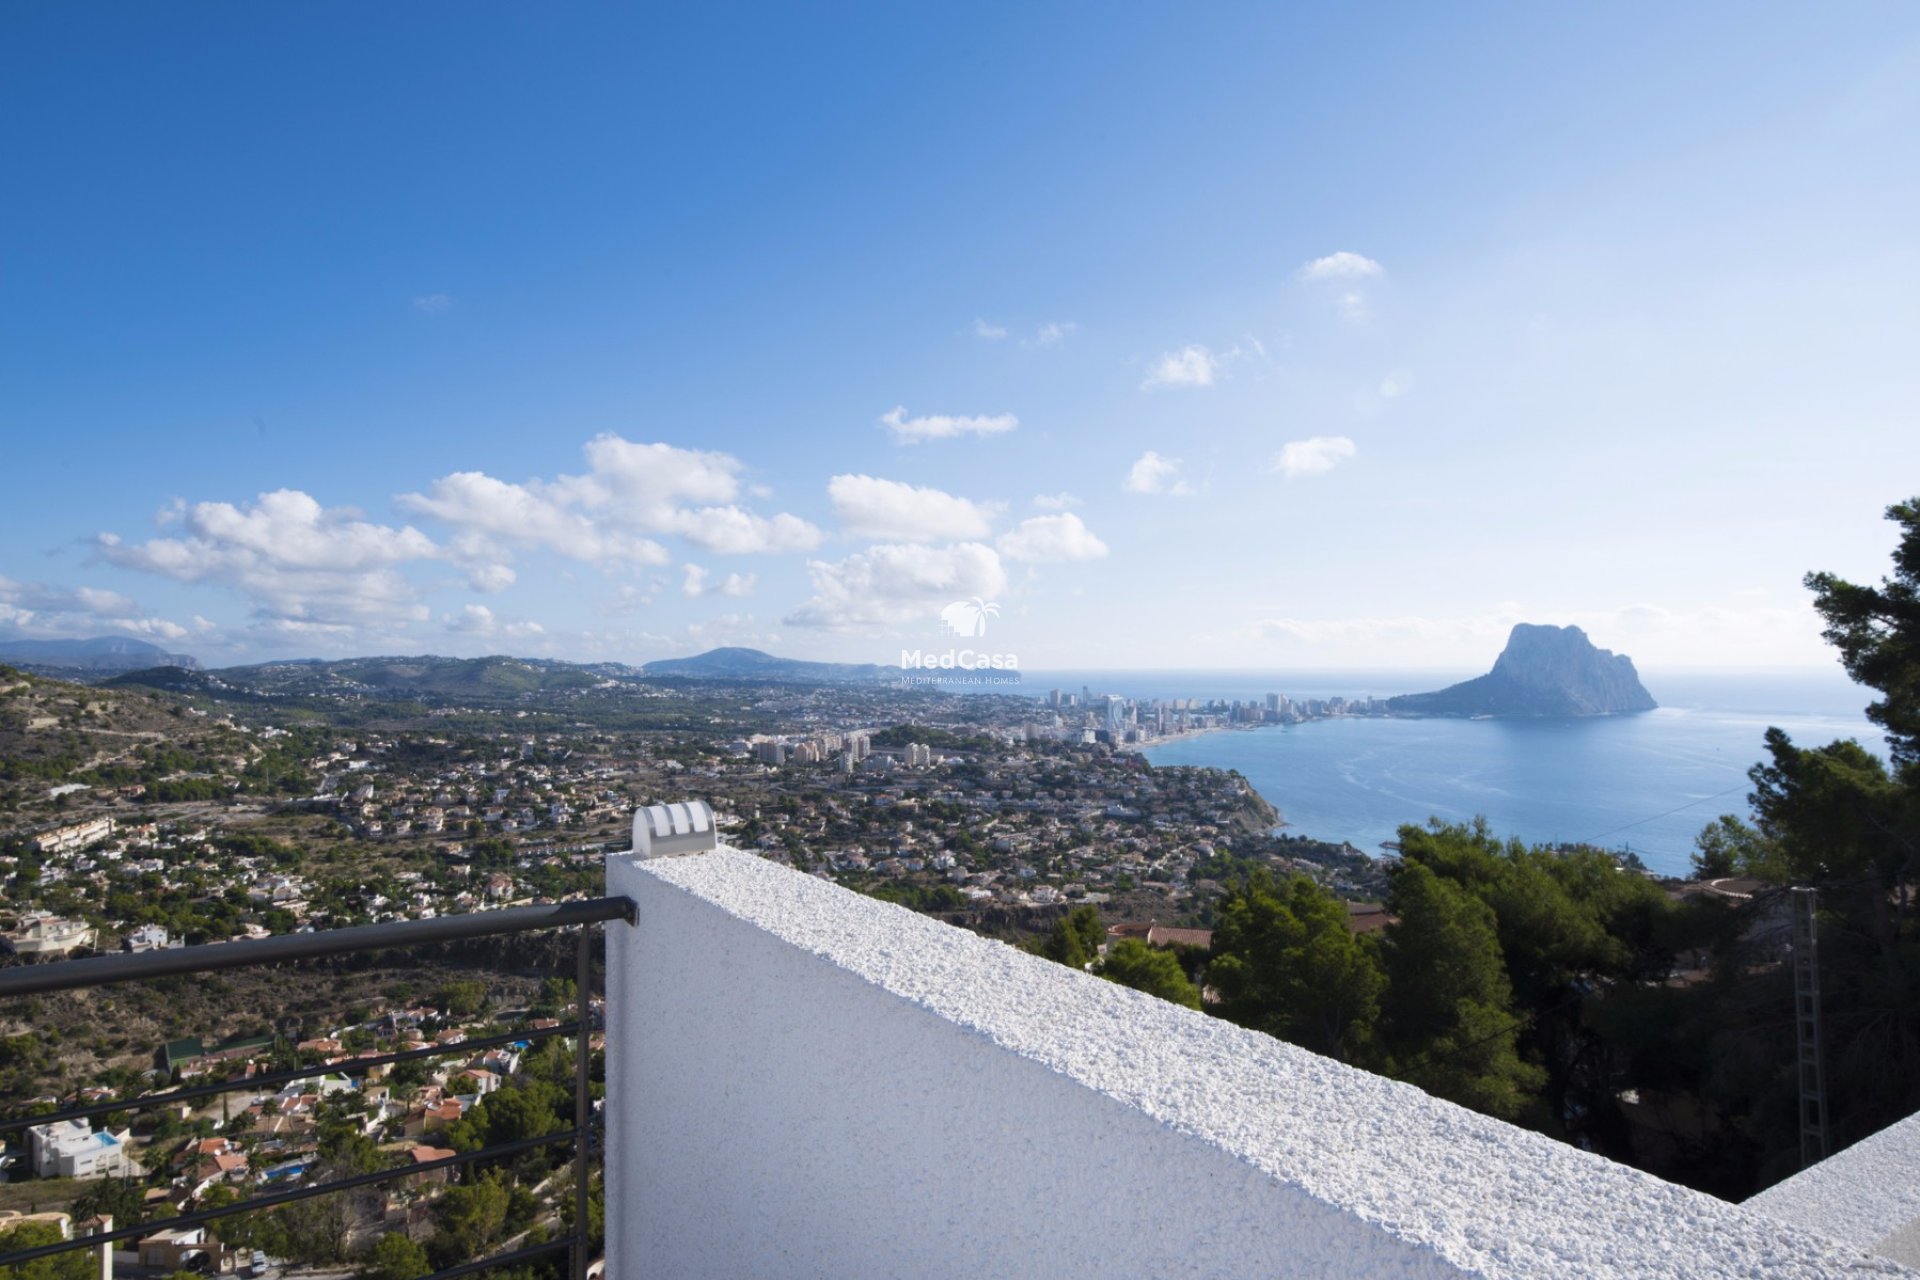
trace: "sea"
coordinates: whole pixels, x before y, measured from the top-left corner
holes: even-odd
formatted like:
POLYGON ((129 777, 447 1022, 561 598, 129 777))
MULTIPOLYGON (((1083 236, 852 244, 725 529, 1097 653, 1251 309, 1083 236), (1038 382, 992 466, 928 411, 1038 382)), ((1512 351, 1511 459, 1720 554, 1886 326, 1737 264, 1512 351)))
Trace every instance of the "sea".
MULTIPOLYGON (((1336 718, 1291 725, 1209 732, 1148 745, 1143 754, 1154 765, 1195 765, 1239 770, 1282 815, 1283 829, 1384 855, 1402 824, 1486 818, 1497 834, 1533 843, 1583 842, 1637 855, 1657 874, 1685 875, 1697 833, 1719 814, 1750 815, 1748 769, 1765 758, 1763 732, 1776 725, 1803 746, 1852 737, 1886 759, 1886 738, 1863 714, 1874 694, 1833 671, 1642 671, 1642 682, 1661 706, 1650 713, 1562 720, 1336 718)), ((1382 697, 1441 688, 1479 672, 1389 671, 1025 671, 1019 686, 986 689, 1044 699, 1050 689, 1143 699, 1257 700, 1278 692, 1294 698, 1382 697)))

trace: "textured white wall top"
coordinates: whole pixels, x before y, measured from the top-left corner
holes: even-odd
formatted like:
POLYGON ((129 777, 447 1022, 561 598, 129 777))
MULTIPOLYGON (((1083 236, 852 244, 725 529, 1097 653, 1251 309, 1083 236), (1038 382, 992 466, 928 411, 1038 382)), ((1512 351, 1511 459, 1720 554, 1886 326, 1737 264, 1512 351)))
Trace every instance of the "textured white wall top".
POLYGON ((638 926, 609 929, 609 1257, 613 1280, 644 1275, 994 1275, 1046 1273, 1247 1276, 1719 1277, 1912 1276, 1916 1273, 1848 1246, 1428 1097, 1423 1093, 730 849, 690 858, 609 860, 609 891, 636 899, 638 926))
POLYGON ((1811 1229, 1920 1268, 1920 1115, 1915 1115, 1748 1199, 1745 1206, 1780 1220, 1811 1229))

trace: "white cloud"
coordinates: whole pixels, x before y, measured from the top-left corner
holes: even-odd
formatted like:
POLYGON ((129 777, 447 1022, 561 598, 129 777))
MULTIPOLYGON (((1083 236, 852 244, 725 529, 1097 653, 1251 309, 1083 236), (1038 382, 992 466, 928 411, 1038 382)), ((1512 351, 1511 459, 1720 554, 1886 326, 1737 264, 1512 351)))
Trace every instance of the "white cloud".
POLYGON ((1006 587, 1006 573, 994 548, 972 541, 941 547, 911 544, 878 544, 838 562, 808 561, 814 594, 784 621, 791 625, 842 629, 923 619, 931 625, 937 621, 939 609, 956 598, 996 598, 1006 587))
POLYGON ((261 495, 246 509, 222 501, 191 504, 180 515, 181 534, 129 545, 110 532, 96 538, 96 553, 110 563, 190 583, 214 583, 245 593, 263 618, 331 625, 425 619, 427 611, 396 565, 439 557, 442 549, 418 529, 374 524, 348 508, 326 509, 305 492, 284 489, 261 495))
POLYGON ((1091 532, 1076 514, 1064 514, 1028 518, 998 539, 995 545, 1004 559, 1016 561, 1075 561, 1097 559, 1108 555, 1108 546, 1091 532))
POLYGON ((1059 345, 1076 332, 1078 327, 1076 323, 1070 322, 1049 322, 1040 326, 1031 338, 1022 340, 1021 345, 1030 349, 1041 349, 1059 345))
POLYGON ((1341 251, 1309 261, 1299 269, 1298 276, 1305 281, 1360 280, 1379 278, 1384 275, 1384 269, 1379 262, 1353 252, 1341 251))
POLYGON ((1385 270, 1377 261, 1355 253, 1341 251, 1306 263, 1298 271, 1299 278, 1305 282, 1338 286, 1339 290, 1335 303, 1341 318, 1352 323, 1362 323, 1370 317, 1369 298, 1362 285, 1385 277, 1385 270))
POLYGON ((822 532, 809 522, 785 512, 768 518, 732 505, 721 507, 706 507, 679 513, 666 531, 675 532, 693 544, 713 553, 733 555, 811 550, 820 544, 822 532))
POLYGON ((109 625, 138 637, 176 642, 187 638, 193 633, 186 627, 165 619, 143 617, 112 620, 109 625))
POLYGON ((1267 470, 1285 475, 1288 479, 1321 475, 1330 471, 1342 461, 1355 455, 1356 447, 1351 438, 1337 437, 1316 437, 1287 443, 1271 458, 1267 470))
POLYGON ((491 635, 497 628, 497 621, 491 609, 483 605, 467 604, 459 614, 447 616, 444 624, 447 630, 455 632, 480 635, 491 635))
POLYGON ((1379 385, 1377 393, 1381 399, 1394 399, 1405 395, 1412 388, 1412 376, 1407 370, 1395 370, 1384 378, 1379 385))
POLYGON ((1018 425, 1018 418, 1011 414, 988 416, 964 416, 930 415, 908 419, 905 406, 897 406, 879 419, 898 441, 911 443, 969 435, 987 436, 1013 431, 1018 425))
POLYGON ((468 579, 469 586, 474 591, 485 594, 494 594, 505 590, 517 580, 517 575, 513 569, 503 564, 482 564, 471 570, 468 579))
POLYGON ((457 615, 443 615, 444 628, 451 632, 482 637, 502 636, 513 639, 522 639, 545 634, 545 629, 539 623, 525 620, 502 621, 486 605, 468 604, 457 615))
POLYGON ((1223 360, 1206 347, 1198 344, 1190 344, 1178 351, 1162 354, 1140 386, 1144 390, 1186 387, 1201 388, 1213 385, 1223 360))
POLYGON ((1146 494, 1168 494, 1174 496, 1192 496, 1196 491, 1182 476, 1184 465, 1181 459, 1165 457, 1149 449, 1132 464, 1123 487, 1130 492, 1146 494))
POLYGON ((752 593, 756 580, 755 575, 744 575, 732 573, 718 583, 709 583, 709 571, 703 567, 689 562, 684 567, 684 578, 681 589, 683 594, 691 598, 716 595, 737 598, 745 597, 752 593))
POLYGON ((656 595, 663 585, 657 580, 645 588, 629 584, 622 585, 609 596, 597 600, 593 606, 596 613, 608 616, 618 616, 635 612, 652 605, 656 595))
POLYGON ((828 492, 839 520, 854 534, 889 541, 925 542, 984 538, 988 535, 996 508, 937 490, 860 474, 835 475, 829 481, 828 492))
POLYGON ((1071 492, 1061 491, 1056 493, 1035 495, 1031 502, 1034 507, 1044 510, 1063 510, 1082 505, 1082 500, 1071 492))
POLYGON ((654 565, 667 563, 669 556, 661 544, 589 518, 571 505, 570 499, 537 482, 530 486, 502 481, 481 472, 456 472, 433 481, 425 494, 405 494, 396 499, 401 508, 440 520, 469 534, 479 534, 506 544, 541 546, 569 558, 605 564, 654 565))
POLYGON ((118 592, 85 586, 69 587, 16 582, 0 574, 0 625, 30 636, 77 637, 115 631, 151 640, 178 641, 212 628, 196 617, 194 629, 146 613, 136 602, 118 592))
MULTIPOLYGON (((1076 332, 1079 325, 1070 321, 1050 321, 1038 326, 1030 336, 1019 338, 1019 346, 1028 349, 1043 349, 1059 345, 1076 332)), ((989 341, 1003 341, 1009 336, 1010 330, 1004 325, 977 318, 973 326, 973 331, 976 336, 989 341)))
POLYGON ((473 541, 455 546, 466 559, 497 558, 496 546, 538 546, 573 559, 605 565, 657 565, 669 562, 667 550, 645 534, 675 535, 718 555, 809 551, 820 543, 822 532, 800 517, 784 513, 766 518, 739 505, 741 462, 723 453, 683 449, 662 443, 636 443, 605 433, 584 446, 589 472, 549 481, 506 482, 479 472, 456 472, 432 482, 426 493, 402 494, 396 501, 405 509, 448 522, 473 541))
POLYGON ((412 306, 423 314, 436 315, 448 311, 454 304, 453 298, 441 291, 413 297, 412 306))
POLYGON ((637 443, 605 432, 588 442, 583 451, 591 468, 590 476, 563 478, 559 486, 577 486, 598 502, 616 501, 637 504, 647 518, 683 503, 730 503, 739 496, 741 462, 721 452, 686 449, 663 443, 637 443))

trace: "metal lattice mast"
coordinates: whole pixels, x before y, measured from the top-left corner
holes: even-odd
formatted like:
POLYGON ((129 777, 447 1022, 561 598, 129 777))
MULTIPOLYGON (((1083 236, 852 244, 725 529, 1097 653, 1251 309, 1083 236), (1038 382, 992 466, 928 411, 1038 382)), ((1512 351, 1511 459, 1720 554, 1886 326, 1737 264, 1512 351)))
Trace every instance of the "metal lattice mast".
POLYGON ((1804 1169, 1824 1159, 1829 1151, 1818 957, 1817 890, 1808 886, 1791 889, 1792 961, 1794 974, 1799 1085, 1801 1164, 1804 1169))

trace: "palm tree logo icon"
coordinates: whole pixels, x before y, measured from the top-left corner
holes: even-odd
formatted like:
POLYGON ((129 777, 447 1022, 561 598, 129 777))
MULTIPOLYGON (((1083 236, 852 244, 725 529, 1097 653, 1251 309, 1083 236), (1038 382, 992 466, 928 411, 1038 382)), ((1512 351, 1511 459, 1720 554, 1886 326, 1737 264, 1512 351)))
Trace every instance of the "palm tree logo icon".
POLYGON ((985 601, 978 596, 967 600, 956 601, 944 607, 940 614, 943 625, 958 635, 973 637, 985 636, 988 616, 997 617, 999 610, 997 603, 985 601))

